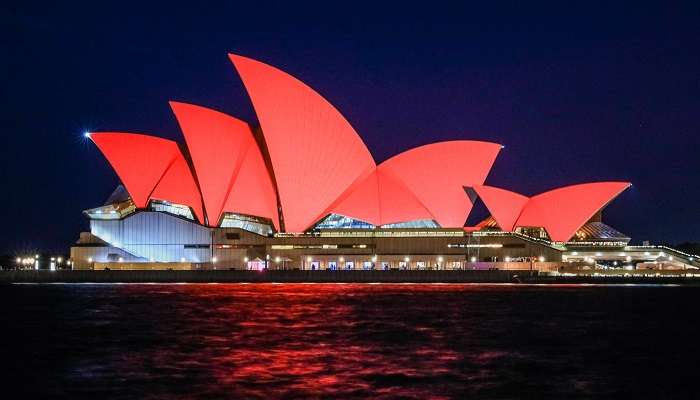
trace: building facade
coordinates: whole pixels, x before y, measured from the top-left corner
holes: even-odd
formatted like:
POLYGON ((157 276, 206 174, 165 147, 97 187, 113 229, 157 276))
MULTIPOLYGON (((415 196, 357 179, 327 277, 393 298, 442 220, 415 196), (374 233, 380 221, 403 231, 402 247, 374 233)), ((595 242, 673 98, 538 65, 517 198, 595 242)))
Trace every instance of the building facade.
POLYGON ((411 149, 377 164, 355 130, 335 107, 307 85, 277 68, 245 57, 229 55, 242 80, 258 118, 258 127, 206 107, 176 102, 169 103, 186 139, 183 144, 149 135, 118 132, 86 133, 104 155, 123 183, 103 206, 84 211, 90 220, 90 232, 83 233, 70 254, 76 268, 118 268, 122 265, 150 268, 224 268, 379 269, 556 268, 562 261, 587 262, 590 258, 580 259, 572 252, 623 251, 630 239, 600 221, 600 211, 631 184, 627 182, 596 182, 563 187, 530 197, 484 184, 502 145, 482 141, 458 140, 430 144, 411 149), (492 216, 477 226, 464 227, 475 201, 482 201, 492 216))

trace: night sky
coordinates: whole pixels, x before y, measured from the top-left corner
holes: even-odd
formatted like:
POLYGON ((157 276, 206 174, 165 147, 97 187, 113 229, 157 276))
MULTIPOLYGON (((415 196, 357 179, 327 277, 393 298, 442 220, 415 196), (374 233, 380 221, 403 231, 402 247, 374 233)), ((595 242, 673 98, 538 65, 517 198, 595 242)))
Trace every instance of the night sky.
POLYGON ((232 52, 258 59, 287 71, 317 90, 340 110, 361 135, 378 162, 409 148, 439 140, 477 139, 505 144, 486 183, 531 195, 562 185, 601 180, 629 180, 635 185, 606 209, 604 221, 639 241, 667 242, 700 241, 700 138, 700 13, 689 6, 632 2, 627 6, 588 2, 558 6, 509 5, 491 6, 486 2, 457 6, 428 2, 419 7, 398 3, 327 2, 305 6, 261 1, 212 6, 200 1, 178 9, 174 3, 91 2, 27 3, 0 6, 2 151, 0 162, 1 206, 0 253, 13 253, 29 249, 66 250, 89 225, 81 210, 101 205, 118 183, 117 177, 95 146, 83 139, 82 132, 104 130, 142 132, 183 141, 167 102, 174 99, 210 107, 254 123, 256 118, 243 87, 226 53, 232 52))

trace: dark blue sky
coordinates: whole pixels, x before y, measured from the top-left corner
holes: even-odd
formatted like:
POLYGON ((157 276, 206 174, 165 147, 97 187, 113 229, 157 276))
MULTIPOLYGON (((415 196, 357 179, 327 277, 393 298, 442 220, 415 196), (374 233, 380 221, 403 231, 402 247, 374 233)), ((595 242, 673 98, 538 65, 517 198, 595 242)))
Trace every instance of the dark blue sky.
POLYGON ((456 6, 433 1, 416 7, 402 3, 325 2, 303 6, 263 1, 214 6, 201 2, 178 9, 174 2, 155 4, 116 2, 113 6, 95 2, 52 4, 26 2, 0 6, 2 136, 0 180, 2 191, 0 254, 26 249, 66 249, 88 225, 81 211, 101 204, 119 181, 96 148, 81 138, 84 130, 121 130, 148 133, 183 140, 166 102, 170 99, 198 103, 253 122, 256 116, 226 53, 234 52, 267 62, 300 78, 336 105, 362 136, 378 162, 417 145, 448 139, 482 139, 506 145, 486 182, 530 195, 561 185, 599 180, 631 180, 635 186, 606 209, 606 221, 636 239, 675 243, 687 240, 700 241, 700 139, 700 12, 690 4, 633 2, 631 6, 586 2, 580 5, 488 5, 487 1, 456 6))

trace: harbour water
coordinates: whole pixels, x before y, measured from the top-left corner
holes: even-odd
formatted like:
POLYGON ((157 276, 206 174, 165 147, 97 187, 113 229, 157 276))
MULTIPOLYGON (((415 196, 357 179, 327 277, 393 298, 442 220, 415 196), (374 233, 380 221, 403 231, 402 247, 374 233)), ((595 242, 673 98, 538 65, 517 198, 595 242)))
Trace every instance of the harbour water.
POLYGON ((695 309, 700 287, 657 285, 308 284, 17 284, 0 286, 3 325, 1 341, 3 390, 14 398, 158 398, 176 399, 209 398, 588 398, 696 398, 697 365, 700 360, 700 317, 695 309))

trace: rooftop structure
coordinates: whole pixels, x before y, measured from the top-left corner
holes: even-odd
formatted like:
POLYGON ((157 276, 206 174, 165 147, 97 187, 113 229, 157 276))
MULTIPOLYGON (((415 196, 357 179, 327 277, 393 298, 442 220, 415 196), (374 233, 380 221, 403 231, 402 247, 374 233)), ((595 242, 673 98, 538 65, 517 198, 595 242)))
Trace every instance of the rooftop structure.
POLYGON ((150 135, 118 132, 92 132, 88 135, 108 160, 123 184, 104 206, 85 211, 91 220, 91 232, 76 248, 77 258, 94 261, 124 259, 133 262, 186 262, 202 263, 229 262, 232 267, 244 267, 257 258, 267 266, 271 256, 288 260, 291 266, 300 267, 321 258, 328 269, 342 258, 360 254, 374 267, 380 258, 410 265, 411 254, 427 260, 490 261, 533 258, 561 261, 568 246, 625 247, 630 239, 600 221, 601 210, 631 184, 627 182, 595 182, 558 188, 530 197, 484 184, 503 145, 481 141, 457 140, 429 144, 405 151, 377 164, 356 131, 335 107, 303 82, 272 66, 242 56, 229 55, 249 95, 261 126, 255 126, 229 115, 197 105, 169 102, 186 140, 183 144, 150 135), (476 200, 481 199, 492 216, 477 227, 464 227, 476 200), (111 247, 107 252, 84 250, 90 247, 111 247))

